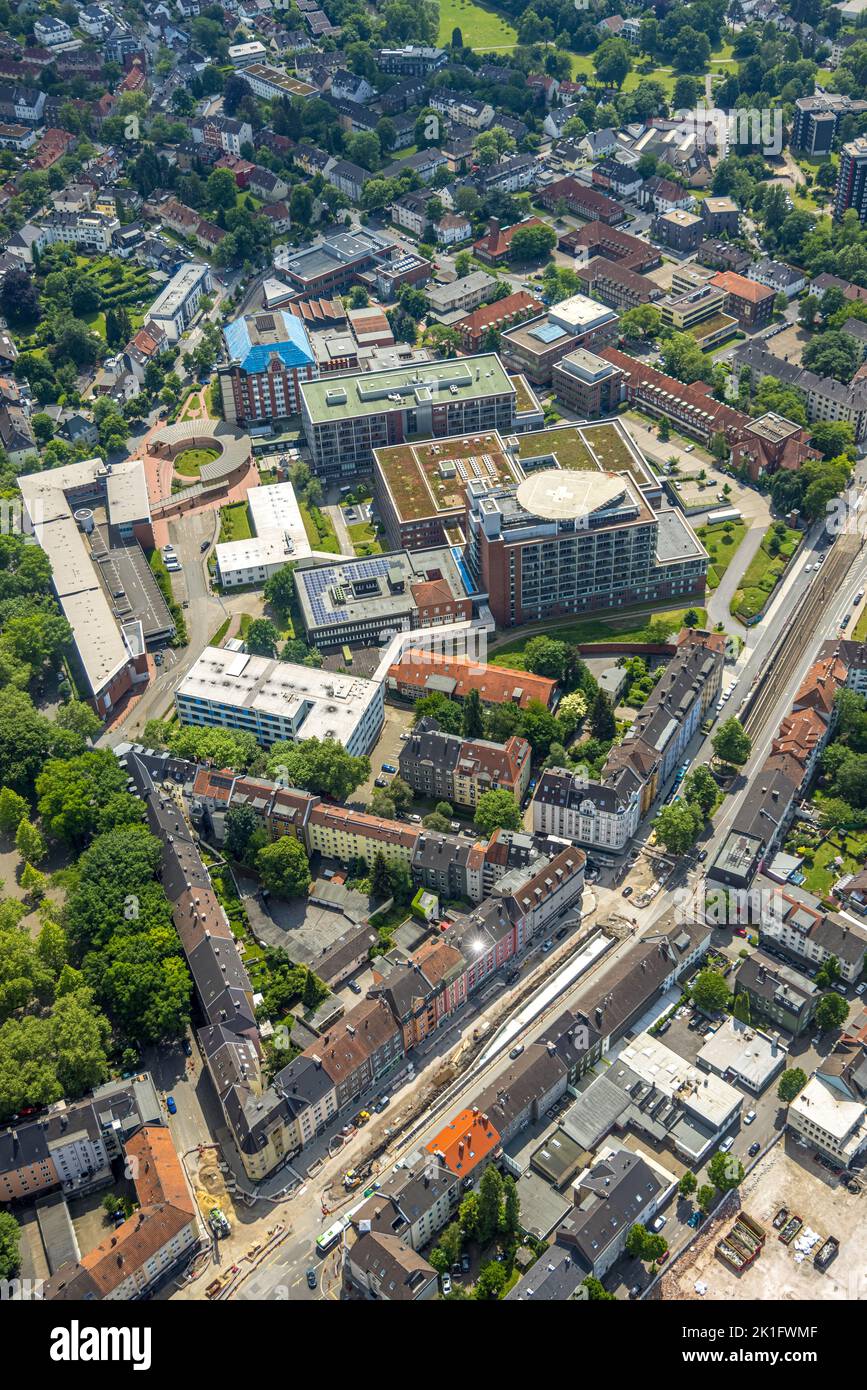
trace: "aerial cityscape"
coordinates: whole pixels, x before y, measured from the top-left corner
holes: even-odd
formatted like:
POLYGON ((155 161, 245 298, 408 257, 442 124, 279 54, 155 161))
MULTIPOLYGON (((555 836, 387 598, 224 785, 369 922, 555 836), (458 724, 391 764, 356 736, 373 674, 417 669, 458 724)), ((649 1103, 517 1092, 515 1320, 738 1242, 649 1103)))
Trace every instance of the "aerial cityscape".
POLYGON ((867 1292, 867 0, 42 0, 0 0, 0 1302, 39 1303, 63 1335, 52 1360, 116 1359, 68 1306, 146 1307, 176 1334, 180 1305, 196 1302, 220 1339, 220 1305, 404 1302, 623 1302, 623 1322, 665 1304, 683 1334, 761 1340, 720 1303, 785 1302, 796 1321, 867 1292))

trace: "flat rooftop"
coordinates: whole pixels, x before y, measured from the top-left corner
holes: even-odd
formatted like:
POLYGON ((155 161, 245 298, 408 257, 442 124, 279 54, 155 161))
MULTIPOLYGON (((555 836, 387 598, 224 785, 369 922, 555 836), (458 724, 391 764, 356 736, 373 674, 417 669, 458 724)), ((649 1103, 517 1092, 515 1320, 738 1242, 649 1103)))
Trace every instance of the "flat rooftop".
POLYGON ((314 425, 422 406, 441 405, 493 396, 514 395, 515 389, 496 354, 490 353, 471 357, 418 364, 410 367, 303 383, 300 388, 304 412, 314 425))
POLYGON ((618 419, 583 426, 565 425, 518 435, 518 458, 526 469, 552 455, 561 468, 629 473, 634 481, 643 489, 658 490, 660 484, 644 460, 625 426, 618 419))
POLYGON ((466 590, 460 570, 450 550, 446 546, 420 551, 399 551, 357 560, 297 568, 295 572, 296 593, 307 630, 327 624, 369 620, 378 617, 387 622, 395 613, 406 612, 414 603, 412 588, 420 584, 444 581, 455 598, 466 597, 466 590))
POLYGON ((197 262, 189 262, 178 270, 148 310, 150 317, 169 317, 179 313, 187 297, 194 289, 204 275, 208 273, 208 268, 205 264, 197 262))
POLYGON ((617 505, 624 495, 624 483, 617 475, 598 472, 574 472, 558 469, 549 469, 533 473, 518 486, 517 499, 520 505, 532 514, 548 519, 578 518, 608 512, 617 505))
POLYGON ((754 1027, 733 1018, 726 1018, 722 1025, 707 1040, 696 1057, 698 1062, 724 1075, 729 1069, 757 1092, 764 1089, 786 1062, 787 1051, 780 1043, 754 1027))
POLYGON ((379 472, 387 487, 399 519, 405 521, 462 513, 466 504, 465 483, 474 478, 496 485, 509 485, 524 476, 507 454, 501 437, 496 431, 477 435, 458 436, 419 444, 404 444, 376 450, 375 456, 379 472))
POLYGON ((62 610, 73 631, 78 657, 92 694, 96 695, 127 662, 129 655, 107 587, 103 585, 91 556, 90 543, 73 518, 73 510, 108 501, 110 483, 113 487, 116 507, 126 520, 130 511, 137 512, 144 496, 145 511, 132 519, 150 520, 150 513, 141 486, 144 476, 141 460, 127 459, 109 469, 100 457, 20 477, 18 483, 37 540, 51 562, 54 587, 62 610))
POLYGON ((205 701, 212 705, 254 711, 293 721, 301 737, 333 738, 345 742, 354 730, 363 711, 379 692, 378 684, 366 679, 235 652, 222 648, 207 647, 177 688, 178 699, 205 701))

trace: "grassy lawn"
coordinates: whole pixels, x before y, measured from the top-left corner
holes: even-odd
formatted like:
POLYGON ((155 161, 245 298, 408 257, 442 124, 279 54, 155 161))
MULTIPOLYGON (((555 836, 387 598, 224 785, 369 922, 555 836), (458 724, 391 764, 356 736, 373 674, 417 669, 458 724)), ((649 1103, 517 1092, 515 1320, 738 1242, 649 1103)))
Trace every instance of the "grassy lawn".
POLYGON ((182 476, 198 477, 202 467, 219 457, 219 452, 213 449, 201 448, 191 448, 180 453, 173 463, 174 470, 182 476))
POLYGON ((249 539, 252 535, 248 510, 246 502, 241 502, 221 508, 220 542, 225 542, 249 539))
POLYGON ((382 547, 377 537, 375 529, 370 522, 362 522, 347 525, 347 530, 352 541, 353 547, 357 556, 363 557, 382 553, 382 547))
POLYGON ((492 9, 483 6, 472 0, 440 0, 439 11, 440 16, 438 40, 441 45, 450 43, 453 30, 456 26, 461 29, 464 41, 478 51, 487 48, 513 48, 517 41, 517 32, 509 20, 492 9))
POLYGON ((867 639, 867 608, 866 606, 856 624, 852 635, 854 640, 862 641, 867 639))
MULTIPOLYGON (((830 891, 832 884, 844 874, 860 871, 867 856, 867 836, 853 834, 845 835, 835 832, 816 849, 806 847, 802 871, 805 875, 804 888, 821 897, 830 891), (835 860, 840 855, 843 864, 835 864, 835 860)), ((798 839, 795 834, 792 844, 798 839)), ((793 852, 798 852, 797 845, 793 852)))
POLYGON ((697 533, 708 551, 711 561, 708 572, 708 587, 712 589, 717 588, 746 534, 746 526, 741 523, 726 523, 699 527, 697 533))
POLYGON ((763 611, 785 570, 788 560, 794 553, 802 537, 799 531, 787 528, 777 555, 771 553, 772 538, 775 534, 775 524, 766 531, 759 549, 748 567, 736 592, 731 601, 730 610, 734 616, 746 622, 753 620, 763 611))
POLYGON ((310 508, 306 504, 299 501, 299 506, 308 539, 314 550, 338 554, 340 550, 335 530, 330 518, 317 507, 310 508))
MULTIPOLYGON (((670 633, 676 633, 683 625, 683 619, 688 608, 664 611, 624 614, 617 618, 589 618, 553 626, 544 634, 555 639, 575 644, 616 641, 631 642, 643 642, 660 639, 651 626, 664 623, 670 633)), ((489 658, 492 664, 523 670, 523 651, 527 641, 539 632, 532 632, 503 645, 489 658)), ((704 609, 696 607, 700 625, 705 624, 707 615, 704 609)))

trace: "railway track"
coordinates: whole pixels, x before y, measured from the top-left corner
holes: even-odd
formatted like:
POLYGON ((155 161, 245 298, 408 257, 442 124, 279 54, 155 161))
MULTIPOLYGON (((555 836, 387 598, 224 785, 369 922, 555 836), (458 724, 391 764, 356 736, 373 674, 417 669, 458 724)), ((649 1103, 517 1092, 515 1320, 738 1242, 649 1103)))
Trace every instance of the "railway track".
POLYGON ((817 577, 809 587, 791 617, 778 645, 769 658, 765 670, 747 702, 747 713, 741 717, 746 731, 753 737, 760 732, 791 678, 792 670, 815 639, 815 630, 828 600, 841 595, 847 574, 861 547, 860 538, 855 534, 842 536, 831 550, 817 577))

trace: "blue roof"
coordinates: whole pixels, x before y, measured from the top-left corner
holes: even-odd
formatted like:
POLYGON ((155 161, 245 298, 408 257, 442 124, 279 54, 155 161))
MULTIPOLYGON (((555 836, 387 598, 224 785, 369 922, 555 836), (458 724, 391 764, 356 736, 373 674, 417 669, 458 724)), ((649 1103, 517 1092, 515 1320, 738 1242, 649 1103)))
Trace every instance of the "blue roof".
POLYGON ((276 310, 261 313, 250 318, 240 318, 225 326, 224 334, 230 357, 239 361, 241 368, 250 374, 266 370, 270 359, 276 353, 287 368, 305 367, 314 363, 315 358, 306 329, 301 321, 290 313, 276 310), (272 342, 261 344, 252 343, 248 323, 265 317, 273 319, 277 336, 272 342))

